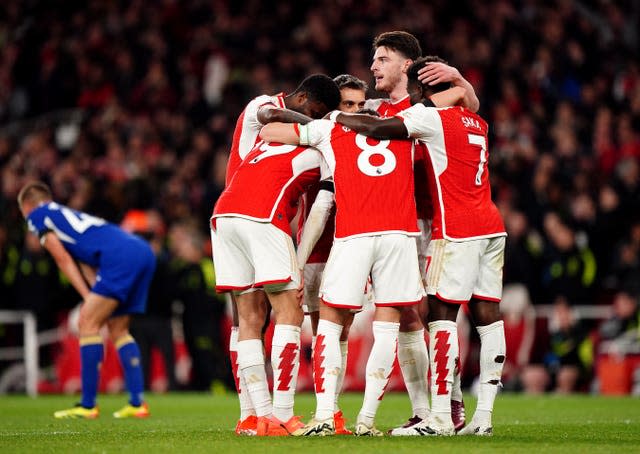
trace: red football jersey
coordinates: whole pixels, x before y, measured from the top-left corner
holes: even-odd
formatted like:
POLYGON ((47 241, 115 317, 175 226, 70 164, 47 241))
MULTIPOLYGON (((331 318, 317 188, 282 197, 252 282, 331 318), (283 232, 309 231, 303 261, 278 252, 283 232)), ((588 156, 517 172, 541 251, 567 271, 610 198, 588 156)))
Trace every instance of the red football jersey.
POLYGON ((438 108, 429 108, 421 104, 417 104, 397 115, 404 121, 410 136, 426 144, 431 164, 428 172, 433 203, 434 215, 432 230, 432 239, 448 239, 454 241, 501 236, 506 235, 502 218, 491 198, 491 191, 487 166, 488 154, 487 123, 479 116, 462 107, 438 108))
MULTIPOLYGON (((332 246, 335 232, 335 204, 332 209, 322 234, 313 249, 306 263, 326 263, 332 246)), ((298 234, 297 238, 299 244, 301 236, 306 220, 320 188, 320 184, 313 184, 301 198, 302 202, 302 214, 299 219, 298 228, 298 234)))
MULTIPOLYGON (((425 172, 424 162, 426 152, 423 145, 416 146, 414 172, 415 194, 418 219, 430 220, 433 216, 433 211, 430 193, 425 172)), ((395 103, 388 99, 371 99, 366 101, 365 108, 375 110, 382 118, 394 116, 402 111, 411 107, 410 99, 408 95, 395 103)))
POLYGON ((230 153, 227 166, 226 174, 225 185, 228 186, 237 168, 253 148, 259 140, 259 132, 263 125, 258 121, 257 116, 259 108, 265 105, 271 105, 281 108, 285 108, 284 99, 284 95, 281 93, 274 96, 264 95, 259 96, 250 101, 238 118, 235 126, 230 153))
POLYGON ((343 239, 351 237, 394 232, 412 235, 420 234, 417 224, 413 176, 413 141, 405 140, 378 140, 366 137, 330 120, 316 120, 307 125, 309 145, 316 147, 322 154, 334 176, 336 207, 336 239, 343 239))
POLYGON ((319 152, 315 149, 291 145, 271 144, 260 141, 240 165, 230 183, 225 189, 215 205, 212 218, 227 216, 241 217, 261 222, 270 222, 288 234, 291 234, 290 222, 296 215, 299 197, 313 184, 319 181, 321 175, 325 178, 329 176, 329 171, 319 152))
POLYGON ((389 99, 370 99, 366 101, 364 108, 369 109, 375 110, 382 118, 390 117, 394 116, 403 110, 408 109, 411 105, 409 95, 398 101, 394 103, 389 99))

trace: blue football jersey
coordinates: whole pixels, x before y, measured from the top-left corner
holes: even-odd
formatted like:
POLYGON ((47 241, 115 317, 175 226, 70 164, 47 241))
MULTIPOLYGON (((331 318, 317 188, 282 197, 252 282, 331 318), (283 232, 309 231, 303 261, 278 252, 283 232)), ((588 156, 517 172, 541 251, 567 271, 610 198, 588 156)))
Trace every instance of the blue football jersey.
POLYGON ((49 202, 38 207, 31 212, 27 219, 29 230, 42 237, 46 233, 50 231, 55 233, 71 256, 80 261, 94 267, 98 267, 100 256, 103 251, 118 249, 124 244, 131 241, 132 235, 124 231, 116 225, 109 223, 103 219, 87 214, 53 202, 49 202))

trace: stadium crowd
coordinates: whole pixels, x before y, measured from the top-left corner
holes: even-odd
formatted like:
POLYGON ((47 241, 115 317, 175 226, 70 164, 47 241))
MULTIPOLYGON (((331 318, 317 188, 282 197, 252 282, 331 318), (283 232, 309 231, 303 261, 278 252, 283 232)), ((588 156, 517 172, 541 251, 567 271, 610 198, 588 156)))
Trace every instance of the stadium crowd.
MULTIPOLYGON (((623 325, 638 332, 640 277, 640 6, 632 1, 447 1, 356 2, 351 0, 313 2, 255 1, 95 2, 11 2, 0 7, 0 277, 1 309, 34 309, 44 327, 56 325, 56 311, 68 310, 78 299, 59 279, 47 257, 27 235, 15 200, 20 187, 29 180, 40 179, 51 185, 56 200, 119 224, 130 210, 154 210, 170 232, 175 226, 194 225, 207 237, 211 210, 224 186, 225 168, 235 120, 246 103, 257 94, 293 91, 297 82, 310 73, 351 74, 370 81, 371 39, 384 30, 408 30, 420 40, 425 53, 443 56, 472 83, 481 102, 480 114, 489 121, 493 196, 502 213, 508 232, 504 284, 523 284, 529 306, 553 305, 557 323, 550 323, 548 341, 539 340, 513 365, 517 369, 530 361, 544 364, 543 370, 530 371, 531 381, 548 389, 545 374, 557 375, 564 356, 554 351, 555 342, 571 339, 578 347, 587 337, 594 343, 625 331, 591 321, 578 330, 564 329, 563 307, 612 304, 626 295, 631 302, 623 325)), ((579 363, 580 377, 569 384, 587 389, 594 365, 577 354, 567 355, 567 364, 579 363)), ((167 247, 168 260, 181 260, 174 248, 167 247)), ((516 386, 528 387, 524 376, 516 386)), ((209 254, 203 245, 201 259, 209 254)), ((141 233, 159 234, 166 229, 141 233)))

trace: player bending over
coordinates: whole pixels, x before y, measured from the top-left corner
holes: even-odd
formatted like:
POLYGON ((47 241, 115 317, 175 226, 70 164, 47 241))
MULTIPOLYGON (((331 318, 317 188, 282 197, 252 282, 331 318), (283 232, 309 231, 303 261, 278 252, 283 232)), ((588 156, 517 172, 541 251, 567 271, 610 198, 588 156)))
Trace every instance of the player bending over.
POLYGON ((124 373, 125 384, 130 396, 128 404, 112 415, 117 418, 135 417, 140 418, 148 417, 150 413, 143 396, 144 383, 139 348, 129 331, 131 314, 143 313, 146 309, 148 290, 154 272, 156 260, 150 246, 143 240, 102 219, 69 208, 54 202, 49 187, 42 182, 32 182, 23 187, 18 195, 18 204, 30 230, 39 236, 43 245, 83 299, 79 320, 82 393, 81 402, 75 407, 55 412, 54 418, 97 418, 99 414, 96 398, 99 381, 99 370, 104 357, 103 339, 100 334, 101 327, 106 324, 110 338, 115 344, 124 373))

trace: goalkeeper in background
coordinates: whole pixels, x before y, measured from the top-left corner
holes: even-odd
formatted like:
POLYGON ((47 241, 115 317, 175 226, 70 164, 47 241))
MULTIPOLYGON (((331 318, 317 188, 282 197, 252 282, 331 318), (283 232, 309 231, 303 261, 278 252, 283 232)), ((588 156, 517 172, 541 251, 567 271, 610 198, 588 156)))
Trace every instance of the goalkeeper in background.
POLYGON ((143 398, 143 378, 139 347, 129 332, 130 314, 141 313, 145 311, 149 286, 155 269, 155 257, 150 247, 143 239, 127 233, 117 226, 102 219, 69 208, 54 202, 49 187, 42 182, 32 182, 24 186, 18 194, 18 202, 21 212, 28 224, 29 230, 38 235, 44 248, 48 251, 83 299, 79 321, 82 392, 81 402, 72 408, 55 412, 54 418, 79 418, 94 419, 100 415, 96 401, 99 379, 99 369, 104 356, 103 340, 99 332, 103 324, 107 325, 110 337, 116 346, 130 396, 128 404, 112 415, 117 418, 137 417, 141 419, 150 415, 148 407, 143 398))

